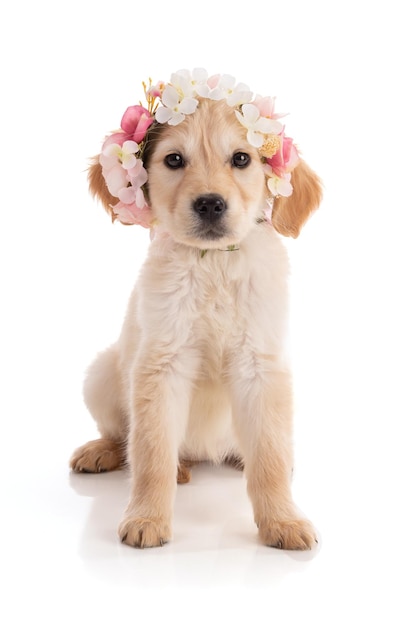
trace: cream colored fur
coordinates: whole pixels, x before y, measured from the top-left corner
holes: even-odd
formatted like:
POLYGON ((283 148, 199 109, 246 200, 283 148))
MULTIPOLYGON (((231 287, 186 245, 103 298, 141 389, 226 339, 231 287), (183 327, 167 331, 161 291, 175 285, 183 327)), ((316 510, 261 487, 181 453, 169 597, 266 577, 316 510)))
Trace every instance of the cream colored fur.
MULTIPOLYGON (((85 401, 98 426, 102 438, 78 448, 70 462, 74 471, 107 471, 128 463, 132 474, 131 497, 119 531, 122 542, 139 547, 159 546, 171 539, 171 522, 177 481, 188 481, 190 464, 201 460, 242 462, 260 538, 267 545, 291 549, 308 549, 316 542, 313 526, 298 513, 292 499, 290 485, 292 466, 292 391, 286 351, 288 306, 287 299, 288 258, 278 233, 297 236, 303 223, 320 202, 321 192, 317 177, 302 160, 293 175, 294 195, 275 201, 272 226, 261 220, 268 193, 259 155, 246 140, 245 130, 237 121, 232 109, 222 102, 202 100, 196 112, 176 127, 163 126, 151 141, 145 156, 149 176, 148 197, 159 226, 131 298, 119 341, 98 356, 89 369, 84 388, 85 401), (221 218, 224 233, 218 240, 198 236, 200 217, 191 207, 196 198, 207 193, 221 194, 228 208, 221 218), (167 154, 181 153, 186 166, 173 171, 163 162, 167 154), (232 166, 232 156, 240 151, 250 155, 251 162, 245 169, 232 166), (227 251, 227 245, 235 245, 239 250, 227 251)), ((96 161, 90 171, 90 187, 108 209, 111 200, 96 161)))

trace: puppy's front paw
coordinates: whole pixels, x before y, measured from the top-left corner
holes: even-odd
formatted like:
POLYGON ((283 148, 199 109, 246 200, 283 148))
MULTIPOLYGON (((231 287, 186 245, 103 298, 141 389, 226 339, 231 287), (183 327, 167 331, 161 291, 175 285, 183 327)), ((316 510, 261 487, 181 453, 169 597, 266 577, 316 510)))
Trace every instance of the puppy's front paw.
POLYGON ((171 536, 170 525, 158 519, 149 519, 138 517, 126 517, 119 526, 119 535, 122 542, 134 547, 142 548, 153 547, 159 547, 168 542, 171 536))
POLYGON ((259 524, 259 535, 264 544, 268 546, 289 550, 304 550, 311 549, 317 542, 316 534, 310 522, 306 520, 289 520, 287 521, 271 521, 259 524))

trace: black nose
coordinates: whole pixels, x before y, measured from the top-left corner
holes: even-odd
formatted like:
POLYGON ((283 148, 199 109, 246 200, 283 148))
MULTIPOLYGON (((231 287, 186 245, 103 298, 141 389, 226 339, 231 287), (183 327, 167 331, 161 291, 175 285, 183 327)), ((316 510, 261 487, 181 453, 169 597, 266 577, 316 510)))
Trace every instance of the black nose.
POLYGON ((220 218, 227 209, 226 203, 223 197, 217 194, 212 193, 199 196, 193 203, 193 210, 204 220, 208 222, 212 222, 220 218))

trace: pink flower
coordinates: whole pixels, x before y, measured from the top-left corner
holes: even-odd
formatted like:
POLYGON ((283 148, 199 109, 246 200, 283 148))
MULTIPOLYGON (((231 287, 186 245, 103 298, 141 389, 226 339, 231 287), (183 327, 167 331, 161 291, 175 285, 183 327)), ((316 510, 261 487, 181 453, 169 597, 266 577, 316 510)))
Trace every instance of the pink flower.
POLYGON ((220 74, 216 74, 208 78, 207 83, 210 89, 212 89, 216 88, 219 82, 221 76, 220 74))
POLYGON ((161 81, 154 85, 150 86, 150 87, 146 92, 146 97, 157 98, 161 98, 165 85, 165 83, 161 81))
POLYGON ((118 131, 108 136, 105 140, 103 144, 102 149, 103 150, 112 144, 117 144, 120 146, 122 146, 124 142, 130 139, 127 134, 121 131, 118 131))
POLYGON ((290 172, 295 168, 299 161, 299 156, 296 148, 293 143, 292 139, 284 136, 283 131, 280 136, 282 140, 281 147, 273 157, 265 159, 275 175, 281 177, 286 173, 290 172))
POLYGON ((146 204, 141 208, 136 205, 136 203, 126 204, 122 202, 118 202, 115 206, 112 207, 115 216, 120 222, 127 225, 136 224, 140 225, 146 228, 150 228, 153 220, 153 216, 150 207, 146 204))
POLYGON ((118 197, 121 189, 126 188, 128 183, 127 176, 127 171, 122 168, 118 163, 117 165, 107 169, 103 167, 102 171, 105 181, 107 187, 112 196, 118 197))
POLYGON ((275 120, 279 118, 284 116, 284 114, 276 114, 274 110, 275 108, 275 98, 270 96, 264 97, 257 95, 253 103, 258 109, 262 117, 270 118, 275 120))
POLYGON ((135 166, 127 170, 127 179, 131 186, 126 186, 120 189, 117 196, 123 203, 128 204, 136 203, 137 206, 141 209, 145 206, 145 201, 142 187, 147 181, 148 176, 141 160, 137 159, 135 166))
POLYGON ((142 142, 150 125, 153 123, 154 119, 147 109, 139 105, 127 107, 121 121, 121 129, 134 141, 138 143, 142 142))

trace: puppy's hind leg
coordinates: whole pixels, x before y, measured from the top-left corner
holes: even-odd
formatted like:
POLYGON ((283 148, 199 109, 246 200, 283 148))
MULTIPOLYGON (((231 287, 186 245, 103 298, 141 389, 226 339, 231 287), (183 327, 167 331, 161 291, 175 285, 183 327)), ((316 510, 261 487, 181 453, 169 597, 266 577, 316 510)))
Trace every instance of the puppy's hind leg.
POLYGON ((100 473, 114 470, 123 466, 125 462, 125 450, 124 445, 109 439, 102 438, 90 441, 76 449, 70 460, 70 466, 73 471, 80 473, 100 473))
POLYGON ((116 350, 113 346, 100 354, 89 368, 84 386, 84 398, 87 406, 94 419, 101 434, 101 438, 87 443, 76 450, 70 461, 71 468, 76 472, 93 473, 109 471, 119 468, 125 464, 126 455, 125 451, 126 443, 127 421, 122 405, 122 399, 121 384, 116 350))
POLYGON ((177 484, 184 484, 190 482, 191 478, 191 467, 196 463, 194 462, 180 459, 177 466, 177 484))

